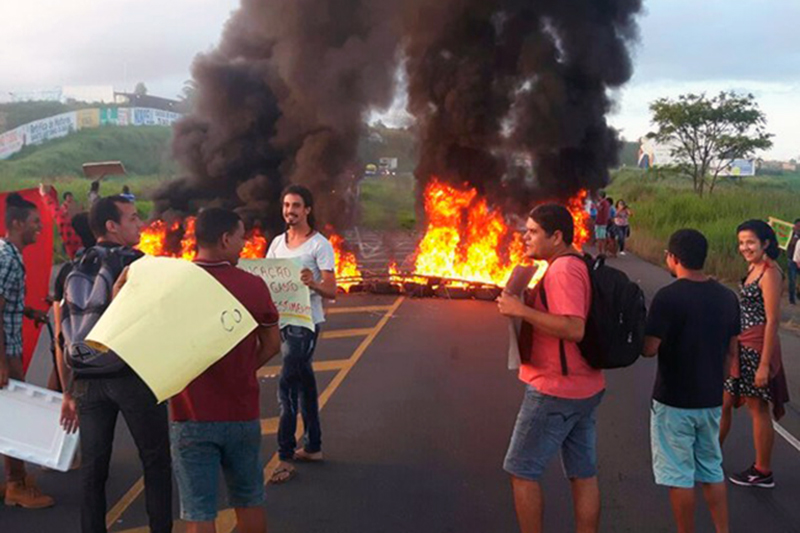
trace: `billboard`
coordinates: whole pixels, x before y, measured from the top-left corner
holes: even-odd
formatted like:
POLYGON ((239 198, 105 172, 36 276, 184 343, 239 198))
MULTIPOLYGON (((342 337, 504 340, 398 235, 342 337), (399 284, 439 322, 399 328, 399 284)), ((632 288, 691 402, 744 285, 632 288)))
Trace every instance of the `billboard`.
MULTIPOLYGON (((644 137, 640 139, 640 146, 637 167, 644 169, 648 169, 660 166, 669 166, 679 164, 680 160, 672 155, 672 150, 677 146, 673 143, 659 143, 654 139, 644 137)), ((733 159, 719 174, 719 176, 754 176, 756 172, 756 164, 754 159, 733 159)), ((719 160, 711 160, 712 168, 720 164, 719 160)))
POLYGON ((155 125, 164 126, 170 126, 183 116, 173 112, 147 108, 91 108, 61 114, 29 123, 12 130, 0 134, 0 160, 7 159, 21 150, 25 145, 38 145, 53 139, 61 138, 80 129, 95 128, 106 125, 127 126, 155 125))

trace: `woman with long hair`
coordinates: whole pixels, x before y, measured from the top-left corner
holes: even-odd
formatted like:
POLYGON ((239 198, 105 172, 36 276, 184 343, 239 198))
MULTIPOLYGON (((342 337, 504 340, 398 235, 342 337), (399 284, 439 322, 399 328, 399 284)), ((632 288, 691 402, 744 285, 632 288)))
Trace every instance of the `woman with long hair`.
POLYGON ((784 405, 788 400, 788 390, 784 371, 782 366, 780 340, 778 333, 783 274, 776 262, 779 253, 776 234, 768 224, 761 220, 750 220, 741 224, 737 229, 739 251, 748 265, 748 273, 742 281, 740 295, 741 317, 741 333, 739 339, 739 352, 730 365, 730 377, 726 380, 719 440, 723 443, 731 427, 733 408, 746 405, 752 421, 755 452, 755 461, 752 466, 743 472, 731 475, 728 479, 736 485, 769 488, 775 485, 771 467, 771 457, 774 440, 773 413, 777 421, 784 413, 784 405), (770 414, 770 403, 773 408, 770 414))
POLYGON ((625 243, 630 234, 630 223, 629 218, 633 214, 629 207, 624 200, 620 199, 616 205, 616 211, 614 219, 615 232, 615 236, 617 240, 620 255, 625 255, 625 243))

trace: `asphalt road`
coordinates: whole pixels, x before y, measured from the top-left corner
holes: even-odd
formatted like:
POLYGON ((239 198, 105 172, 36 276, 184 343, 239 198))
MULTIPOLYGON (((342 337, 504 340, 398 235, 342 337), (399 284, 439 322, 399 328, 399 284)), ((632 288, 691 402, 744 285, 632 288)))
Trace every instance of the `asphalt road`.
MULTIPOLYGON (((474 301, 414 300, 391 296, 349 295, 334 303, 316 358, 321 399, 325 463, 298 466, 299 475, 287 484, 268 487, 266 505, 271 532, 316 533, 488 533, 517 531, 510 486, 502 462, 524 387, 506 367, 506 324, 492 303, 474 301)), ((674 532, 666 491, 653 485, 649 446, 649 402, 656 362, 643 359, 628 369, 607 372, 608 388, 599 412, 599 453, 603 532, 674 532)), ((778 435, 773 458, 778 487, 772 491, 729 487, 732 531, 800 532, 800 450, 778 435)), ((31 467, 43 487, 58 500, 55 508, 39 511, 0 507, 0 533, 49 532, 78 532, 78 473, 41 472, 31 467)), ((108 492, 111 532, 147 532, 137 455, 123 424, 119 424, 108 492)), ((569 489, 556 462, 544 477, 546 532, 570 532, 573 528, 569 489)), ((268 467, 275 462, 276 366, 262 371, 263 455, 268 467)), ((739 412, 725 450, 725 467, 729 472, 747 468, 753 457, 750 426, 746 413, 739 412)), ((784 334, 784 347, 795 401, 780 426, 800 438, 798 362, 800 339, 784 334)), ((614 262, 642 285, 649 297, 671 279, 664 271, 628 255, 614 262)), ((43 383, 48 362, 43 345, 30 373, 30 381, 43 383)), ((218 531, 232 532, 232 514, 221 500, 218 531)), ((701 504, 697 512, 699 532, 713 531, 707 511, 701 504)))

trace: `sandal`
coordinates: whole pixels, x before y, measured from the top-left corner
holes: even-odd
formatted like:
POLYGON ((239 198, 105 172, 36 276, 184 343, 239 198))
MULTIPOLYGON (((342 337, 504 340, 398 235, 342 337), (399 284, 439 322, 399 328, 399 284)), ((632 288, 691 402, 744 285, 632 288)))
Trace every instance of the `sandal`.
POLYGON ((304 462, 322 462, 324 459, 322 451, 311 453, 306 451, 302 448, 300 448, 295 451, 294 458, 295 461, 304 462))
POLYGON ((282 484, 287 482, 293 478, 297 473, 296 469, 290 465, 286 464, 281 464, 273 471, 271 475, 269 480, 269 484, 282 484))

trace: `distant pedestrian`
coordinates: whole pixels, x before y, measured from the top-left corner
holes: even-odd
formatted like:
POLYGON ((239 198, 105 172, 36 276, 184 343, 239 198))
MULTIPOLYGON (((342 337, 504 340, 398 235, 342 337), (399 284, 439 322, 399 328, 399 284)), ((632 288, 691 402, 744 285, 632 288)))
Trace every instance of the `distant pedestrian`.
POLYGON ((88 195, 88 199, 89 209, 101 198, 100 193, 100 180, 96 180, 92 181, 88 195))
POLYGON ((71 224, 75 208, 74 195, 70 192, 65 192, 63 196, 63 203, 59 206, 57 202, 57 196, 55 190, 49 185, 39 184, 39 192, 42 200, 57 223, 58 230, 63 244, 64 251, 69 259, 73 259, 77 251, 81 246, 80 240, 71 224))
POLYGON ((600 191, 598 195, 599 199, 597 203, 595 225, 595 236, 599 255, 605 255, 607 251, 608 227, 611 220, 611 207, 604 191, 600 191))
POLYGON ((731 366, 730 376, 725 383, 725 392, 720 440, 724 441, 731 427, 733 407, 746 405, 752 419, 755 454, 755 463, 745 471, 729 476, 730 481, 741 486, 772 488, 775 484, 771 466, 774 431, 770 406, 776 420, 781 418, 785 411, 784 406, 789 400, 785 373, 782 364, 781 346, 778 331, 780 320, 780 304, 782 288, 782 272, 776 262, 779 252, 775 231, 763 220, 748 220, 737 228, 739 251, 748 265, 748 273, 742 281, 740 294, 741 316, 741 334, 739 340, 739 351, 731 366))
POLYGON ((312 193, 305 187, 291 184, 282 193, 282 212, 288 231, 277 236, 271 243, 267 254, 267 258, 298 258, 302 264, 301 281, 310 288, 312 316, 315 326, 314 330, 298 326, 288 325, 281 329, 282 347, 282 367, 278 385, 280 408, 280 418, 278 430, 278 444, 279 464, 270 479, 270 483, 284 483, 297 473, 290 460, 317 462, 323 460, 317 386, 312 361, 321 327, 325 320, 322 299, 336 299, 335 257, 332 245, 315 227, 312 193), (302 416, 304 432, 302 446, 298 447, 295 436, 298 414, 302 416))
MULTIPOLYGON (((42 230, 42 223, 35 204, 25 199, 17 193, 7 195, 5 217, 6 233, 4 238, 0 240, 0 313, 3 317, 0 321, 0 388, 7 387, 9 379, 24 381, 25 377, 23 366, 23 316, 42 322, 48 319, 43 312, 26 307, 24 303, 26 294, 25 273, 22 252, 26 247, 35 243, 42 230)), ((24 461, 5 456, 5 476, 7 481, 4 498, 6 505, 34 509, 46 508, 55 504, 53 498, 42 493, 32 477, 27 474, 24 461)))
POLYGON ((794 220, 793 232, 787 248, 788 268, 788 283, 789 301, 791 305, 796 305, 797 293, 797 277, 800 270, 800 256, 798 252, 799 247, 797 245, 800 238, 800 218, 794 220))
POLYGON ((616 205, 616 211, 614 217, 614 237, 616 238, 620 255, 626 255, 625 247, 627 238, 630 236, 630 218, 633 214, 631 210, 624 200, 619 200, 616 205))
POLYGON ((717 533, 728 533, 728 514, 721 446, 719 441, 723 388, 726 362, 738 349, 737 339, 740 329, 739 305, 735 294, 721 284, 705 275, 703 271, 708 249, 707 239, 694 229, 681 229, 670 237, 665 259, 667 268, 678 280, 658 291, 652 302, 648 317, 643 355, 647 357, 658 355, 658 367, 651 408, 651 443, 654 476, 657 484, 668 487, 674 516, 679 533, 694 533, 695 484, 701 484, 717 533))
POLYGON ((561 205, 548 204, 535 207, 526 223, 525 239, 528 257, 549 262, 548 271, 534 293, 524 300, 503 293, 498 299, 499 312, 505 316, 522 319, 523 325, 520 334, 520 353, 522 361, 518 377, 527 385, 503 467, 511 476, 516 510, 521 533, 541 533, 543 517, 543 493, 540 482, 547 466, 556 455, 560 454, 564 472, 571 485, 577 532, 594 533, 599 528, 600 496, 597 479, 596 412, 605 388, 603 373, 591 367, 581 354, 577 344, 583 339, 591 301, 591 282, 586 264, 573 248, 574 225, 571 213, 561 205))
POLYGON ((128 185, 124 185, 121 192, 120 196, 127 199, 132 202, 134 202, 136 198, 134 194, 132 194, 130 189, 128 185))
POLYGON ((616 228, 615 224, 616 210, 616 206, 612 197, 608 197, 606 198, 609 208, 609 220, 607 225, 606 238, 606 255, 609 257, 616 258, 618 251, 618 246, 616 236, 616 228))
POLYGON ((245 229, 241 218, 234 212, 219 207, 201 210, 196 222, 197 256, 193 261, 227 289, 254 317, 259 326, 217 362, 196 378, 180 393, 170 400, 171 421, 171 443, 175 474, 180 497, 181 518, 187 522, 187 533, 213 532, 217 509, 217 491, 221 469, 227 489, 229 505, 235 509, 237 529, 240 533, 266 533, 266 521, 263 465, 261 459, 261 432, 258 369, 280 351, 280 334, 278 328, 278 314, 264 280, 236 267, 245 242, 245 229))

